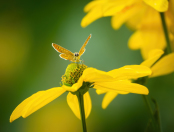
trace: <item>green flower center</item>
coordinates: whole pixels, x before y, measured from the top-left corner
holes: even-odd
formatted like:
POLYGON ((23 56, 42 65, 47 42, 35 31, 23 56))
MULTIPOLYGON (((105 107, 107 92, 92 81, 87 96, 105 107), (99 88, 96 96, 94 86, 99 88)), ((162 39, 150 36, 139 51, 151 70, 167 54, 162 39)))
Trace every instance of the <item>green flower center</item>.
POLYGON ((87 67, 86 65, 82 64, 75 63, 71 63, 71 65, 70 63, 66 69, 65 73, 62 77, 62 84, 67 86, 71 86, 76 83, 77 83, 77 82, 82 74, 83 74, 83 72, 87 67))

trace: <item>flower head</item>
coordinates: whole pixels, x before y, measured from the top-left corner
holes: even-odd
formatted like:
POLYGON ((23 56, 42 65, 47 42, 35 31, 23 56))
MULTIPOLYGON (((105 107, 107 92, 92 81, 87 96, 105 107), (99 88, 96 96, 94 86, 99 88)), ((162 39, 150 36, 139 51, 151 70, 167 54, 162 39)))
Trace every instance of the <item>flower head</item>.
POLYGON ((171 19, 169 19, 173 16, 168 14, 173 11, 167 8, 171 8, 172 2, 168 2, 168 0, 128 0, 130 1, 124 0, 93 0, 85 6, 84 11, 89 13, 82 19, 81 23, 81 27, 85 27, 94 21, 102 17, 111 16, 111 24, 114 29, 119 29, 125 22, 128 26, 128 27, 136 31, 130 38, 128 44, 130 49, 135 50, 140 49, 142 55, 144 59, 147 59, 149 51, 153 49, 161 49, 163 50, 166 46, 163 30, 160 17, 159 12, 165 12, 167 21, 167 24, 170 30, 170 37, 173 38, 173 35, 171 30, 173 25, 173 23, 171 19))
POLYGON ((147 67, 146 66, 136 65, 124 66, 124 67, 107 72, 101 71, 94 68, 88 68, 83 64, 82 64, 73 63, 69 64, 66 70, 65 75, 62 76, 62 86, 60 87, 55 87, 44 91, 40 91, 34 94, 26 99, 15 108, 10 117, 10 123, 21 116, 25 118, 31 114, 47 104, 55 99, 65 92, 69 92, 67 96, 67 102, 69 106, 76 116, 80 119, 80 113, 79 104, 77 96, 76 97, 77 92, 81 92, 83 95, 84 101, 85 115, 86 119, 89 115, 92 107, 91 100, 88 90, 90 89, 88 88, 93 88, 101 90, 108 92, 112 92, 114 91, 120 93, 127 93, 148 94, 149 92, 147 88, 146 87, 139 84, 133 83, 127 80, 131 78, 147 76, 151 74, 151 70, 147 67))
MULTIPOLYGON (((159 59, 163 54, 164 52, 162 50, 158 49, 155 49, 150 52, 149 51, 148 58, 149 59, 147 59, 141 63, 141 65, 149 67, 151 69, 152 73, 152 74, 148 76, 151 77, 155 77, 164 75, 169 74, 173 72, 174 72, 174 53, 172 53, 163 57, 159 60, 159 59)), ((103 99, 102 104, 102 108, 105 109, 118 94, 127 94, 130 92, 120 91, 122 92, 109 91, 109 92, 101 90, 99 90, 95 91, 99 94, 101 94, 106 93, 103 99)), ((134 76, 127 78, 128 79, 135 79, 139 78, 134 76)), ((117 71, 116 69, 115 71, 117 71)), ((116 73, 115 75, 117 75, 116 73)))

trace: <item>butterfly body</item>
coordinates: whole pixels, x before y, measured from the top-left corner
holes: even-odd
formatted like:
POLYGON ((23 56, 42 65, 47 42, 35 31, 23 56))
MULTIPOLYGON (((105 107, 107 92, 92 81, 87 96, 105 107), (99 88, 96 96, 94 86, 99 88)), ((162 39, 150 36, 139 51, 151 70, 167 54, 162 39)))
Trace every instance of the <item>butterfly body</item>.
POLYGON ((72 53, 72 52, 62 47, 61 46, 54 43, 52 43, 53 48, 58 52, 61 53, 59 56, 64 59, 67 60, 74 62, 79 62, 80 60, 81 55, 85 52, 85 48, 88 42, 91 37, 91 33, 81 48, 79 52, 72 53))

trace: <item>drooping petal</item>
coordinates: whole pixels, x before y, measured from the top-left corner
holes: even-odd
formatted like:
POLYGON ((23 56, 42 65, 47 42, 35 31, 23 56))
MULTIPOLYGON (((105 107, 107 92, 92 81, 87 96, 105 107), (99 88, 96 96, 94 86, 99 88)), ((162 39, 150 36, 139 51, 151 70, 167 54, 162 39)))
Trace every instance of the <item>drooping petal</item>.
POLYGON ((118 94, 119 93, 113 92, 107 92, 104 97, 102 103, 102 108, 104 109, 108 108, 107 107, 111 102, 118 94))
POLYGON ((109 92, 115 92, 119 93, 126 92, 139 94, 143 94, 147 95, 149 93, 148 89, 144 86, 139 84, 133 83, 129 82, 131 81, 125 80, 119 80, 121 81, 109 82, 99 82, 94 84, 94 88, 97 89, 103 90, 109 92))
POLYGON ((141 65, 142 65, 146 66, 150 68, 161 56, 161 55, 165 52, 160 49, 155 49, 153 50, 152 50, 149 52, 148 59, 142 62, 141 65))
POLYGON ((165 56, 161 59, 153 66, 152 65, 151 71, 152 69, 152 75, 149 77, 154 77, 168 74, 173 72, 174 70, 174 53, 172 53, 170 54, 165 56))
POLYGON ((106 81, 110 81, 114 80, 114 78, 106 72, 99 70, 98 70, 94 68, 89 68, 85 69, 82 76, 83 76, 85 82, 99 82, 106 81))
POLYGON ((10 122, 11 122, 20 117, 21 115, 24 119, 25 118, 42 107, 49 103, 58 97, 66 91, 60 87, 55 87, 57 88, 52 88, 45 91, 40 91, 34 94, 28 98, 26 99, 18 105, 12 113, 10 117, 10 122))
POLYGON ((73 95, 70 91, 67 96, 67 102, 69 106, 73 112, 76 116, 77 118, 81 119, 79 105, 78 99, 76 95, 73 95))
POLYGON ((168 0, 143 0, 145 3, 149 5, 155 9, 160 12, 164 12, 167 11, 168 7, 168 0))
POLYGON ((139 65, 126 65, 128 66, 120 67, 122 68, 112 70, 108 72, 108 74, 114 77, 114 78, 119 80, 120 79, 130 79, 137 78, 145 76, 151 75, 151 71, 148 67, 139 65))
POLYGON ((90 114, 92 108, 92 104, 89 92, 86 92, 83 97, 84 97, 85 113, 85 116, 87 119, 90 114))
MULTIPOLYGON (((69 106, 73 112, 76 116, 77 118, 81 119, 79 105, 78 99, 76 95, 73 95, 73 94, 69 92, 67 96, 67 102, 69 106)), ((85 117, 86 119, 89 115, 91 111, 92 106, 91 99, 89 93, 90 92, 86 92, 83 96, 84 101, 85 113, 85 117)))

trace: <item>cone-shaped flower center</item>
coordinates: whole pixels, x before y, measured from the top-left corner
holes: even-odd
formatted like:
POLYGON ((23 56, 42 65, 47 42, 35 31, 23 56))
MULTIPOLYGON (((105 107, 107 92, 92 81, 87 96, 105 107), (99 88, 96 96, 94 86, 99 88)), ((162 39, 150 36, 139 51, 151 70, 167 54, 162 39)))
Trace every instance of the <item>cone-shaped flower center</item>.
POLYGON ((66 69, 65 73, 62 77, 62 81, 63 85, 71 86, 76 83, 77 83, 77 82, 85 69, 87 68, 87 66, 83 64, 71 63, 71 65, 70 63, 66 69))

